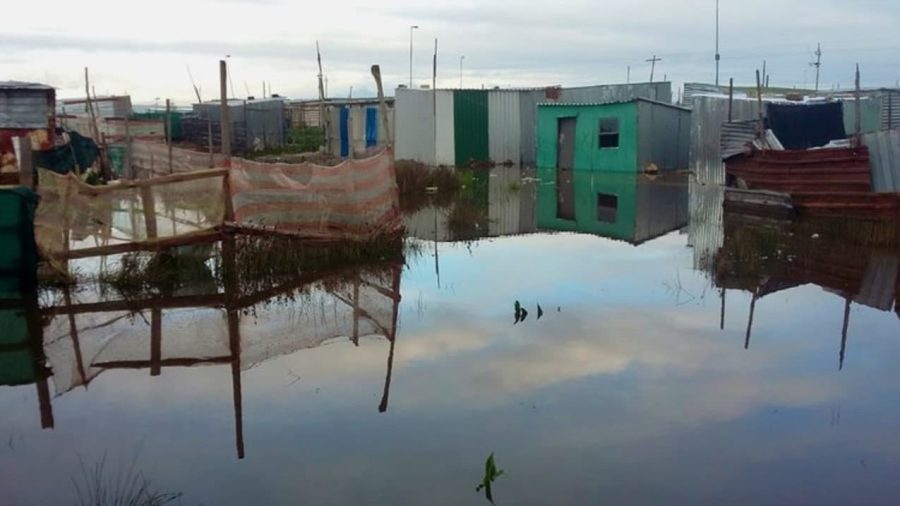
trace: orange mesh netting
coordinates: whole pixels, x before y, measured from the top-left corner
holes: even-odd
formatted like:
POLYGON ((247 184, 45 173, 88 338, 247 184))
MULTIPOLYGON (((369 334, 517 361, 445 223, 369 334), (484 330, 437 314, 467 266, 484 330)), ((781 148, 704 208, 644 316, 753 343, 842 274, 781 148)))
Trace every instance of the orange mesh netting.
POLYGON ((268 164, 239 159, 233 160, 230 175, 231 191, 236 220, 239 224, 257 227, 269 227, 299 233, 306 236, 329 238, 366 238, 397 231, 402 225, 399 212, 398 197, 392 154, 388 149, 367 159, 346 161, 334 167, 325 167, 308 163, 294 164, 268 164))
MULTIPOLYGON (((236 224, 247 228, 282 231, 310 238, 338 240, 364 240, 398 232, 402 227, 392 153, 389 149, 369 158, 346 161, 332 168, 303 162, 299 164, 263 163, 234 158, 229 169, 206 169, 210 161, 209 153, 173 148, 169 166, 169 148, 163 144, 135 140, 129 154, 134 174, 172 174, 138 181, 117 181, 105 186, 90 186, 73 175, 62 176, 39 168, 41 203, 37 212, 35 227, 38 244, 45 257, 61 257, 70 252, 105 246, 152 241, 207 232, 225 224, 226 198, 230 197, 236 224), (231 195, 224 192, 226 173, 231 195)), ((224 158, 213 156, 213 164, 225 165, 224 158)))

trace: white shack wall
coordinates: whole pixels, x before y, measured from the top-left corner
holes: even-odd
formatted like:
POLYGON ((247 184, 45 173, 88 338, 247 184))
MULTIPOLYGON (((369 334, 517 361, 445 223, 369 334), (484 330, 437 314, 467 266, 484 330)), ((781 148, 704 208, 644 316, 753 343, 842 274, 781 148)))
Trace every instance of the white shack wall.
POLYGON ((521 161, 520 142, 521 138, 520 123, 520 92, 514 91, 493 90, 488 92, 488 118, 489 156, 492 161, 499 164, 511 160, 515 165, 519 165, 521 161))
POLYGON ((452 91, 448 90, 441 90, 436 92, 435 142, 436 158, 436 165, 455 166, 455 144, 454 121, 454 96, 452 91))
POLYGON ((395 120, 396 124, 395 155, 396 160, 414 160, 431 165, 435 165, 436 156, 435 143, 435 130, 434 99, 432 91, 412 90, 401 88, 395 91, 395 120))

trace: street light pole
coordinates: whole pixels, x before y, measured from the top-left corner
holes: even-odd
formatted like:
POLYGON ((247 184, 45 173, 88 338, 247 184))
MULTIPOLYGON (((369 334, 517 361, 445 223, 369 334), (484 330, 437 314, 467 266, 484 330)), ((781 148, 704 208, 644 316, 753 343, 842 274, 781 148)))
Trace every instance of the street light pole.
POLYGON ((716 0, 716 24, 715 57, 716 68, 715 81, 715 85, 718 86, 719 84, 719 72, 720 62, 719 41, 719 0, 716 0))
POLYGON ((463 86, 463 62, 466 56, 462 55, 460 57, 460 73, 459 78, 460 82, 459 87, 461 90, 463 86))
POLYGON ((420 27, 417 25, 411 25, 410 28, 410 35, 409 58, 409 88, 412 89, 413 85, 413 36, 414 30, 420 27))

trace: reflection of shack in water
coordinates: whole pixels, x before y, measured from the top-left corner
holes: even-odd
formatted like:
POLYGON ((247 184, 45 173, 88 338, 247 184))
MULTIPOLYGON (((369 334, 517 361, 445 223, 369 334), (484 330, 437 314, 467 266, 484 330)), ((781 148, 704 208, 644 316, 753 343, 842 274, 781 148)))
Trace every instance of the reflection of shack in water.
MULTIPOLYGON (((47 379, 52 376, 58 396, 90 383, 106 370, 149 369, 151 377, 160 375, 163 368, 208 365, 227 365, 231 368, 238 458, 244 457, 241 372, 273 358, 317 347, 343 335, 358 345, 360 337, 377 336, 386 338, 390 344, 384 389, 378 410, 387 411, 400 296, 399 285, 403 260, 399 241, 382 251, 387 260, 334 270, 299 270, 294 276, 285 276, 283 272, 269 272, 270 258, 263 262, 235 252, 234 242, 226 240, 222 245, 220 258, 207 258, 214 283, 203 283, 205 289, 142 289, 132 293, 119 289, 122 300, 108 300, 111 290, 63 290, 62 303, 37 309, 36 300, 6 304, 4 316, 15 315, 21 327, 27 325, 30 336, 19 365, 35 368, 28 378, 17 378, 12 384, 37 383, 43 428, 52 428, 54 424, 47 379)), ((203 261, 191 263, 192 268, 205 265, 203 261)))
POLYGON ((538 193, 538 228, 546 230, 567 231, 587 233, 624 241, 637 245, 680 228, 688 223, 688 190, 684 175, 674 174, 654 178, 643 175, 560 169, 542 169, 537 172, 541 183, 538 193))
POLYGON ((757 300, 770 294, 807 284, 814 284, 845 299, 839 365, 843 367, 852 302, 883 311, 895 310, 900 315, 900 259, 893 242, 899 237, 897 225, 872 222, 812 222, 772 220, 726 212, 724 216, 724 243, 715 258, 712 274, 717 287, 721 288, 722 309, 720 326, 724 327, 726 289, 748 291, 752 294, 744 348, 749 346, 757 300))
POLYGON ((502 237, 536 232, 535 213, 535 182, 522 169, 509 167, 496 167, 488 171, 476 171, 471 187, 463 189, 458 197, 446 207, 427 207, 404 217, 404 222, 408 234, 419 239, 442 242, 465 241, 488 237, 502 237))

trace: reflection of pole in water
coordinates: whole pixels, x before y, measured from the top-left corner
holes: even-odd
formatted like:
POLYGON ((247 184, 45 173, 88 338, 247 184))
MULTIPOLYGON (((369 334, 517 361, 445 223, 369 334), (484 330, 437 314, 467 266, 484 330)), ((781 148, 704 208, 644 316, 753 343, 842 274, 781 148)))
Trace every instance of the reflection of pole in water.
POLYGON ((723 286, 720 291, 721 306, 720 313, 720 330, 724 330, 725 314, 725 298, 726 290, 723 286))
POLYGON ((438 218, 437 216, 438 212, 437 207, 432 207, 433 211, 434 221, 434 246, 435 268, 437 284, 437 288, 440 289, 440 275, 439 264, 438 241, 438 218))
MULTIPOLYGON (((55 425, 48 380, 50 372, 46 366, 46 359, 43 346, 43 328, 37 301, 37 292, 27 295, 26 319, 28 330, 29 347, 32 349, 33 359, 37 369, 36 385, 42 429, 53 429, 55 425)), ((65 288, 65 293, 68 293, 68 288, 65 288)))
POLYGON ((383 395, 378 408, 379 413, 387 412, 392 374, 393 363, 396 340, 399 311, 400 293, 400 279, 402 266, 395 266, 393 269, 393 275, 392 292, 394 296, 393 307, 392 322, 390 334, 389 338, 390 344, 383 395))
POLYGON ((749 349, 749 346, 754 315, 755 309, 755 305, 758 298, 759 288, 757 287, 754 292, 751 301, 748 323, 745 340, 744 349, 749 349))
POLYGON ((150 376, 159 376, 161 373, 161 343, 162 339, 161 324, 162 316, 160 308, 151 309, 151 329, 150 352, 150 376))
POLYGON ((843 323, 842 331, 841 346, 839 356, 839 370, 842 370, 844 362, 847 338, 851 305, 851 300, 849 297, 845 297, 845 303, 843 323))
POLYGON ((235 237, 228 237, 222 241, 222 251, 224 276, 224 288, 226 303, 227 319, 231 364, 235 426, 236 447, 238 459, 243 459, 245 454, 244 447, 242 405, 241 367, 241 349, 239 325, 239 314, 233 303, 238 295, 238 278, 236 264, 235 237))

